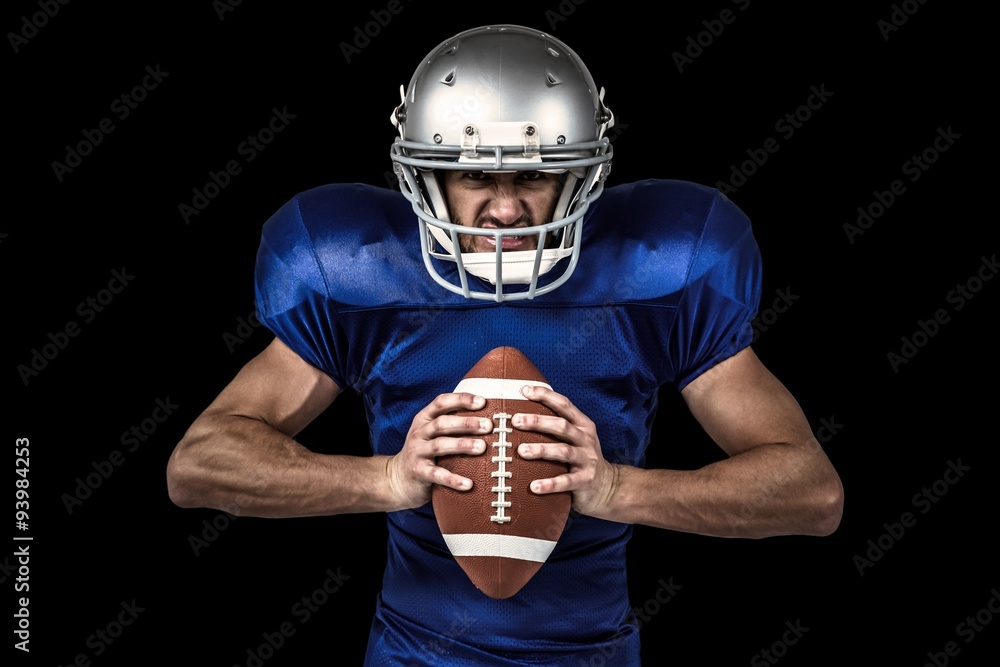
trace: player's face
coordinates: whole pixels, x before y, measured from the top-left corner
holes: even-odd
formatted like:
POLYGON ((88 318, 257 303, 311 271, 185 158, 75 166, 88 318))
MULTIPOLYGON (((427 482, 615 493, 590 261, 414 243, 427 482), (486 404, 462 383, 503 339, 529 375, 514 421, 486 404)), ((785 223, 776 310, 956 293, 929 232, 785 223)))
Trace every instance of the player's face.
MULTIPOLYGON (((488 229, 500 229, 530 227, 550 222, 560 191, 560 177, 555 174, 533 171, 498 173, 449 171, 444 172, 444 186, 452 222, 460 225, 488 229)), ((471 235, 459 235, 461 252, 495 252, 496 243, 493 237, 471 235)), ((503 250, 534 250, 537 246, 537 236, 529 235, 503 239, 503 250)))

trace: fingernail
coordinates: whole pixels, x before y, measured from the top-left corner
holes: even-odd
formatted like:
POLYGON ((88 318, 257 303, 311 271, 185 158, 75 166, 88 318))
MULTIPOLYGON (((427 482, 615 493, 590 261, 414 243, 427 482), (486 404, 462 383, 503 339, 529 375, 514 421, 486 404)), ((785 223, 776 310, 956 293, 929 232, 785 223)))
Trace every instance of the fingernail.
POLYGON ((486 402, 485 398, 481 396, 475 396, 473 400, 473 406, 478 408, 484 406, 486 402))
POLYGON ((531 483, 530 488, 533 492, 537 493, 540 492, 541 488, 541 484, 537 481, 531 483))
POLYGON ((534 389, 535 388, 531 385, 525 385, 521 390, 522 394, 527 397, 528 397, 533 393, 534 389))
POLYGON ((479 454, 485 451, 486 447, 485 441, 481 440, 477 440, 473 445, 472 450, 475 453, 479 454))
POLYGON ((492 421, 483 417, 480 421, 481 423, 481 430, 487 431, 491 431, 493 427, 492 421))

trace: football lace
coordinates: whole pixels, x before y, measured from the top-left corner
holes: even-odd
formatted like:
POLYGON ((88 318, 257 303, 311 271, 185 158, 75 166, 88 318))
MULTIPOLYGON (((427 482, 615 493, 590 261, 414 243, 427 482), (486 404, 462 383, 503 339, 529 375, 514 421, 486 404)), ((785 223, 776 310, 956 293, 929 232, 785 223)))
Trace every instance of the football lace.
POLYGON ((491 476, 496 480, 496 485, 492 487, 491 491, 497 494, 497 499, 491 503, 497 512, 490 517, 491 521, 498 523, 508 523, 511 519, 507 512, 511 505, 506 495, 513 490, 508 484, 512 474, 507 468, 507 464, 513 459, 508 455, 507 450, 512 444, 508 441, 508 435, 512 430, 507 423, 511 415, 504 413, 497 413, 492 418, 498 422, 498 426, 492 432, 497 435, 497 439, 493 446, 498 452, 492 458, 492 462, 497 465, 497 469, 491 472, 491 476))

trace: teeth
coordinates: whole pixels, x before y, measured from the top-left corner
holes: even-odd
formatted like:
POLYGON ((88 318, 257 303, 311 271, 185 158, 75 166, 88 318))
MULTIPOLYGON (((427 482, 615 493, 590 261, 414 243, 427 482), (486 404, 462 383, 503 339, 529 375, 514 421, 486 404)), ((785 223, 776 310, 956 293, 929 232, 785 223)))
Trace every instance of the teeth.
MULTIPOLYGON (((526 237, 510 237, 502 239, 502 243, 503 247, 518 247, 526 241, 526 237)), ((496 237, 483 237, 486 243, 492 248, 496 247, 496 237)))

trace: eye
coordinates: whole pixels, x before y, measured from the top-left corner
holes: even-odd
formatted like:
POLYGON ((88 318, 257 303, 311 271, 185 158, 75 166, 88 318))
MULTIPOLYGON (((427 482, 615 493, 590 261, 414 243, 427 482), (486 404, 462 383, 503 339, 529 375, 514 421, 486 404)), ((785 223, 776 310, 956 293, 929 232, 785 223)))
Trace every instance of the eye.
POLYGON ((472 172, 463 172, 461 177, 463 180, 484 181, 491 177, 486 173, 477 171, 472 172))
POLYGON ((519 179, 527 181, 535 181, 542 180, 545 175, 540 172, 536 171, 526 171, 519 174, 519 179))

